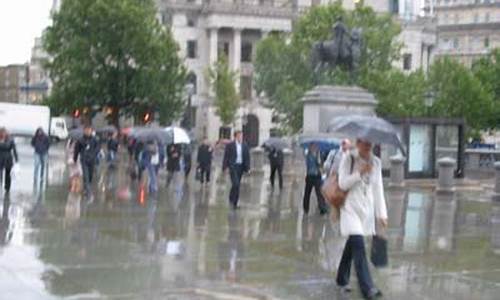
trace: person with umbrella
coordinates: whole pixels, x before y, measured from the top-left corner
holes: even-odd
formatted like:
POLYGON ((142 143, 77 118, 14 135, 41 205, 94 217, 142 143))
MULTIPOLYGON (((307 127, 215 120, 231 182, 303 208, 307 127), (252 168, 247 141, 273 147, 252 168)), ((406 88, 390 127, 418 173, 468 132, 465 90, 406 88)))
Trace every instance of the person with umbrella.
POLYGON ((351 143, 349 139, 343 139, 341 142, 340 149, 332 149, 328 155, 327 159, 325 160, 324 167, 327 173, 326 175, 328 176, 332 176, 335 172, 336 175, 340 166, 340 163, 344 155, 348 154, 351 148, 351 143))
POLYGON ((382 165, 380 159, 372 155, 372 143, 366 140, 358 139, 356 143, 356 150, 350 155, 345 155, 340 163, 339 172, 339 187, 345 191, 349 191, 344 204, 340 210, 340 224, 341 234, 347 238, 341 261, 338 268, 336 282, 341 289, 347 291, 350 277, 351 264, 353 260, 361 292, 366 299, 373 299, 383 295, 375 286, 371 277, 366 256, 364 237, 375 235, 375 219, 383 227, 387 227, 387 211, 383 189, 382 174, 382 165))
POLYGON ((92 126, 86 125, 83 131, 83 137, 82 137, 76 141, 73 157, 74 164, 78 161, 79 157, 82 169, 84 186, 84 192, 86 196, 90 195, 93 176, 94 171, 98 155, 100 151, 100 144, 94 134, 92 126))
POLYGON ((156 193, 158 190, 157 176, 161 159, 160 156, 160 146, 158 142, 154 140, 150 140, 146 143, 141 155, 140 161, 142 169, 148 171, 149 183, 149 193, 156 193))
POLYGON ((169 185, 176 174, 181 171, 181 153, 180 146, 175 144, 171 144, 167 146, 167 173, 168 171, 167 178, 167 186, 169 185))
POLYGON ((45 168, 46 166, 48 153, 50 145, 50 141, 48 136, 45 133, 41 127, 36 130, 36 131, 31 141, 31 144, 34 149, 35 153, 34 182, 36 186, 40 180, 40 185, 42 185, 44 181, 45 168))
POLYGON ((223 161, 223 172, 229 171, 232 184, 229 197, 229 201, 233 209, 237 209, 238 205, 240 190, 240 185, 242 176, 249 171, 250 165, 250 155, 248 146, 243 141, 243 134, 240 130, 234 132, 234 141, 225 146, 223 161))
POLYGON ((211 182, 210 181, 211 167, 213 155, 213 147, 209 143, 207 138, 205 136, 202 143, 198 149, 197 159, 199 174, 199 179, 202 184, 211 182))
POLYGON ((107 142, 107 160, 109 164, 110 167, 114 167, 117 158, 117 154, 119 149, 119 145, 118 132, 114 131, 116 132, 111 133, 111 135, 107 142))
POLYGON ((356 138, 356 150, 349 155, 344 155, 340 164, 338 178, 338 185, 341 190, 348 192, 344 202, 340 207, 340 226, 341 234, 347 237, 346 243, 338 269, 336 281, 341 290, 348 291, 351 265, 353 260, 361 292, 366 299, 375 299, 383 295, 375 286, 370 275, 365 250, 364 236, 377 236, 376 222, 384 229, 388 226, 388 217, 382 178, 382 163, 373 153, 373 143, 380 144, 380 143, 391 144, 400 148, 404 154, 404 150, 397 134, 397 130, 391 124, 380 118, 369 116, 354 115, 335 118, 330 125, 329 131, 351 136, 356 138))
POLYGON ((318 208, 321 215, 326 214, 328 210, 323 196, 321 191, 322 181, 322 165, 321 154, 319 148, 316 143, 311 143, 308 148, 306 152, 306 162, 307 172, 305 180, 305 187, 303 199, 303 211, 306 216, 309 212, 310 196, 314 187, 318 203, 318 208))
POLYGON ((282 149, 277 148, 270 146, 271 147, 267 146, 266 149, 268 153, 268 157, 270 164, 270 181, 271 187, 274 191, 275 181, 275 177, 276 173, 278 173, 279 185, 279 189, 282 190, 283 188, 283 174, 282 176, 283 171, 284 161, 284 154, 282 149))

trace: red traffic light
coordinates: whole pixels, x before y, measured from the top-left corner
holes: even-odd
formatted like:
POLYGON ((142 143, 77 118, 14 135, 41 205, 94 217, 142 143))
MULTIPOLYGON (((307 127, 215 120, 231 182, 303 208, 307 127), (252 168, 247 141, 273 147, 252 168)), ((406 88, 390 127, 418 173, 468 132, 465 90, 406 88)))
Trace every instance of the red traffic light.
POLYGON ((147 123, 151 121, 151 114, 149 113, 145 113, 143 117, 144 124, 145 123, 147 123))
POLYGON ((74 118, 79 118, 81 113, 80 114, 80 110, 79 109, 75 109, 77 110, 74 110, 73 115, 74 118))

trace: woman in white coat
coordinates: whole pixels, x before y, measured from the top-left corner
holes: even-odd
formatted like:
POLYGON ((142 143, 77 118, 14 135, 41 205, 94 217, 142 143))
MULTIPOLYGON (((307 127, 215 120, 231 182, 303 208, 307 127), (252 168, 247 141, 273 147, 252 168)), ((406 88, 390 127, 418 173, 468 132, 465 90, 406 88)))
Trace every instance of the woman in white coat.
POLYGON ((336 282, 342 291, 351 291, 348 286, 350 277, 351 263, 353 261, 362 294, 367 299, 373 299, 383 295, 374 285, 369 270, 365 250, 364 236, 375 236, 375 222, 378 221, 381 226, 387 227, 387 211, 383 189, 381 161, 372 154, 372 145, 369 141, 357 140, 356 145, 357 150, 353 151, 348 155, 344 155, 339 167, 339 188, 349 191, 344 205, 340 211, 340 224, 341 234, 347 237, 346 243, 338 270, 336 282))

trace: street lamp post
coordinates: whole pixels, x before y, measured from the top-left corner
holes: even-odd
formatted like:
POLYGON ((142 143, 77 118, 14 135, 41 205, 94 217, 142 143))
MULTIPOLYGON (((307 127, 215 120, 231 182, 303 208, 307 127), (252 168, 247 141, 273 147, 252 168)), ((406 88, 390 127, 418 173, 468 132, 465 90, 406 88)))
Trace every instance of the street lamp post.
POLYGON ((424 104, 426 107, 426 112, 427 116, 430 116, 430 111, 434 103, 435 99, 435 95, 433 91, 429 91, 425 93, 424 98, 424 104))

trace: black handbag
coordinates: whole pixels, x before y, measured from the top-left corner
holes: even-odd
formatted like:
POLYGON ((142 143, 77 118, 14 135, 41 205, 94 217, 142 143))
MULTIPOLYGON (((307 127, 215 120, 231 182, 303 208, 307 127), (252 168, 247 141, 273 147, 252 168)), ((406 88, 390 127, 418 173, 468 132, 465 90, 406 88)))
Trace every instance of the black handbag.
POLYGON ((371 255, 371 260, 374 266, 377 267, 386 267, 388 264, 388 242, 386 238, 376 235, 374 235, 372 240, 371 255))

